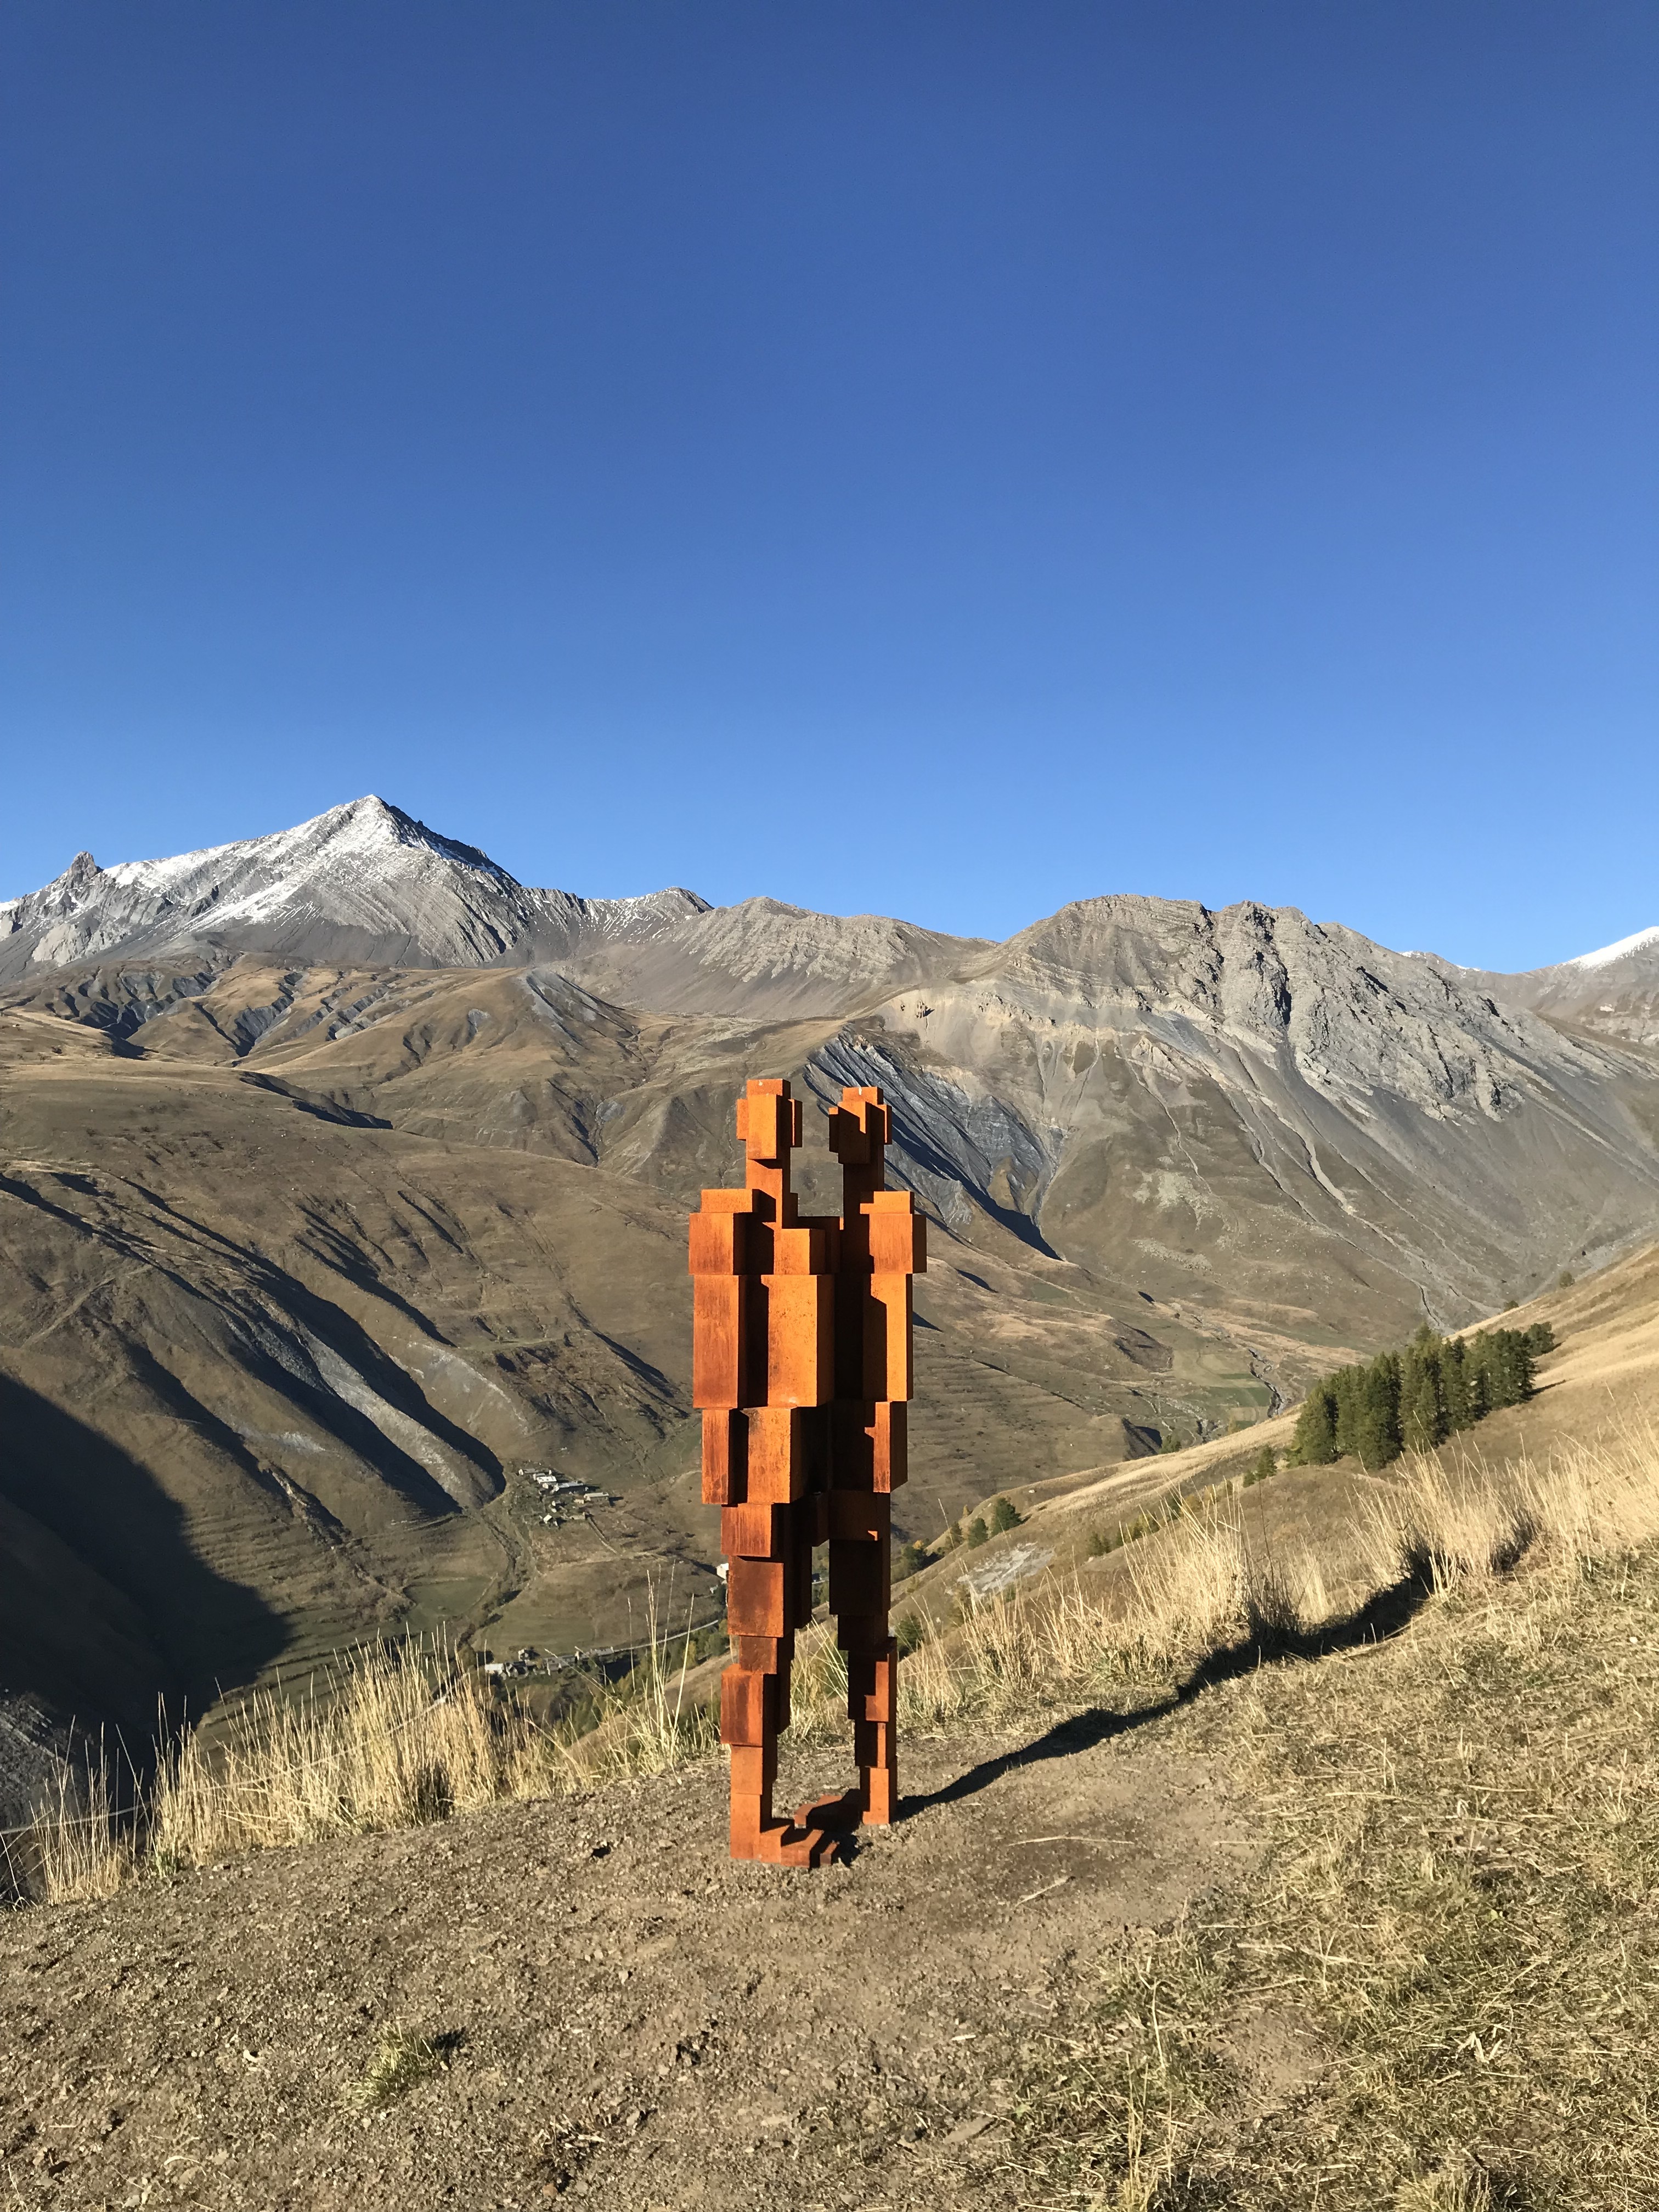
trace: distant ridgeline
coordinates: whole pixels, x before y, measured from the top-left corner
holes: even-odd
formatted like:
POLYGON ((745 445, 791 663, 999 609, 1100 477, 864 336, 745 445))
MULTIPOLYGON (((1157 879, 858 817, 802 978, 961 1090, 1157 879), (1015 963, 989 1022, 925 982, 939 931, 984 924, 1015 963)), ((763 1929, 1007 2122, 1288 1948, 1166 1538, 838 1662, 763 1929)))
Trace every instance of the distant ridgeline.
POLYGON ((1441 1338, 1425 1324, 1401 1352, 1384 1352, 1368 1364, 1344 1367, 1314 1382, 1300 1410, 1289 1457, 1303 1465, 1326 1464, 1352 1454, 1370 1471, 1387 1465, 1406 1450, 1428 1450, 1498 1408, 1524 1402, 1533 1395, 1534 1361, 1556 1346, 1553 1331, 1547 1322, 1522 1331, 1498 1329, 1480 1332, 1468 1340, 1441 1338))

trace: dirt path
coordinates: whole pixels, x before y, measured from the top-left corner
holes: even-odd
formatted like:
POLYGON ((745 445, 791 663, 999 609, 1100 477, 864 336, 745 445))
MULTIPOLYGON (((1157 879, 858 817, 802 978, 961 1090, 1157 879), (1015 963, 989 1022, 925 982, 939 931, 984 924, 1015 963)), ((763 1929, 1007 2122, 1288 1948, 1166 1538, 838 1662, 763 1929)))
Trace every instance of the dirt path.
MULTIPOLYGON (((724 1771, 718 1765, 601 1794, 247 1862, 95 1905, 19 1913, 0 1934, 0 2203, 32 2209, 196 2203, 267 2212, 540 2207, 562 2197, 616 2208, 975 2208, 1008 2202, 1005 2114, 1023 2040, 1087 1993, 1094 1954, 1120 1926, 1165 1922, 1188 1899, 1241 1871, 1254 1854, 1245 1810, 1165 1721, 1132 1726, 1085 1716, 1036 1738, 911 1745, 902 1824, 868 1836, 852 1865, 808 1874, 731 1866, 723 1856, 724 1771), (392 2026, 454 2040, 452 2058, 386 2111, 364 2118, 347 2100, 392 2026)), ((836 1753, 816 1753, 785 1769, 801 1796, 841 1778, 836 1753)))

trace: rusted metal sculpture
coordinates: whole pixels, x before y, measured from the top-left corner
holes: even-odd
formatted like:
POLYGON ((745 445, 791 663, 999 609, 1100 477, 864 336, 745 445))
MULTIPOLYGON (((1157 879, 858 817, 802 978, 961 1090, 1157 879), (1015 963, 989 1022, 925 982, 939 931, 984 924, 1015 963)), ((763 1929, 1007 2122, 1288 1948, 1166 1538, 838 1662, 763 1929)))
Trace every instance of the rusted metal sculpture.
POLYGON ((841 1217, 801 1218, 790 1183, 790 1154, 801 1140, 801 1106, 783 1080, 750 1080, 736 1113, 747 1164, 744 1190, 705 1190, 690 1227, 695 1299, 693 1404, 702 1411, 702 1498, 720 1505, 728 1571, 728 1629, 736 1656, 721 1680, 721 1740, 731 1748, 731 1856, 812 1866, 832 1856, 848 1827, 891 1822, 896 1808, 896 1644, 890 1634, 891 1492, 906 1480, 906 1415, 912 1380, 912 1275, 926 1269, 925 1224, 908 1192, 885 1189, 884 1158, 891 1119, 878 1088, 846 1089, 830 1116, 830 1145, 843 1171, 841 1217), (778 1733, 788 1726, 793 1636, 812 1615, 812 1548, 829 1544, 829 1602, 847 1658, 858 1786, 803 1808, 791 1822, 772 1816, 778 1733))

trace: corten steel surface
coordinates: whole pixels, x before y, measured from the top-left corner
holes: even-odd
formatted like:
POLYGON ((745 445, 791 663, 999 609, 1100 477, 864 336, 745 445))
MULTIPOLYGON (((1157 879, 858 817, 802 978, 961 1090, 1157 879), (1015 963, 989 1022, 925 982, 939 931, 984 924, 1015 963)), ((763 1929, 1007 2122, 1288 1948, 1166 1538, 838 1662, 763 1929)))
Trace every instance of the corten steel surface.
POLYGON ((847 1089, 830 1116, 830 1144, 843 1170, 841 1217, 801 1218, 790 1184, 790 1152, 801 1142, 801 1109, 784 1080, 750 1080, 737 1107, 737 1132, 746 1152, 746 1188, 705 1191, 689 1226, 695 1302, 693 1402, 703 1413, 702 1497, 720 1507, 728 1569, 728 1629, 735 1656, 721 1680, 721 1735, 732 1759, 731 1856, 797 1866, 823 1863, 850 1826, 891 1821, 897 1797, 895 1732, 897 1650, 889 1631, 891 1492, 906 1480, 906 1407, 911 1392, 912 1275, 926 1268, 925 1223, 908 1193, 884 1188, 890 1116, 878 1088, 847 1089), (792 1821, 773 1817, 778 1731, 789 1725, 789 1670, 796 1631, 811 1618, 813 1547, 829 1545, 829 1602, 847 1658, 858 1786, 799 1809, 792 1821))

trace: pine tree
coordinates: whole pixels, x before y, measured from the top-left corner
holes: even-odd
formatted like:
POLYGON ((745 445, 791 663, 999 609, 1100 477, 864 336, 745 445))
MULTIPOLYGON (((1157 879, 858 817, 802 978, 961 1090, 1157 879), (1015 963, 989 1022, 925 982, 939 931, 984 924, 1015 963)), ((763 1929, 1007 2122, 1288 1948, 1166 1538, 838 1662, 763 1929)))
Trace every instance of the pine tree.
POLYGON ((1443 1441, 1448 1432, 1441 1378, 1443 1344, 1426 1327, 1419 1330, 1401 1357, 1399 1419, 1404 1448, 1418 1451, 1430 1451, 1443 1441))
MULTIPOLYGON (((1314 1382, 1299 1411, 1288 1458, 1292 1464, 1319 1465, 1352 1455, 1370 1471, 1386 1466, 1405 1449, 1427 1451, 1500 1407, 1524 1404, 1534 1395, 1535 1359, 1555 1346, 1554 1333, 1547 1322, 1522 1330, 1482 1329, 1468 1339, 1442 1339, 1425 1322, 1401 1352, 1385 1352, 1367 1364, 1346 1366, 1314 1382)), ((1271 1472, 1271 1450, 1244 1480, 1259 1480, 1264 1462, 1271 1472)))
POLYGON ((1462 1339, 1447 1340, 1442 1350, 1440 1382, 1446 1432, 1451 1435, 1469 1426, 1474 1417, 1470 1408, 1468 1367, 1467 1348, 1462 1339))
POLYGON ((1338 1456, 1358 1455, 1361 1447, 1363 1382, 1363 1370, 1356 1365, 1337 1370, 1330 1379, 1336 1405, 1335 1437, 1338 1456))
MULTIPOLYGON (((1277 1459, 1272 1446, 1264 1445, 1252 1466, 1243 1479, 1243 1486, 1250 1486, 1272 1476, 1277 1471, 1277 1459)), ((1296 1448, 1293 1442, 1292 1455, 1296 1448)))
POLYGON ((1493 1408, 1491 1337, 1482 1330, 1466 1341, 1464 1365, 1468 1406, 1468 1422, 1472 1425, 1483 1419, 1493 1408))
POLYGON ((1336 1401, 1331 1376, 1319 1378, 1310 1388, 1299 1412, 1291 1448, 1291 1457, 1300 1465, 1308 1466, 1330 1464, 1339 1456, 1336 1438, 1336 1401))
POLYGON ((1352 1425, 1353 1449, 1366 1470, 1374 1472, 1399 1457, 1401 1446, 1400 1425, 1401 1361, 1396 1354, 1384 1353, 1357 1372, 1352 1425))
POLYGON ((1532 1341, 1532 1330, 1512 1334, 1517 1394, 1515 1403, 1526 1404, 1535 1394, 1535 1366, 1537 1355, 1532 1341))
POLYGON ((1485 1366, 1488 1380, 1488 1405, 1493 1409, 1525 1403, 1532 1395, 1534 1357, 1528 1340, 1529 1332, 1496 1330, 1486 1339, 1485 1366))

